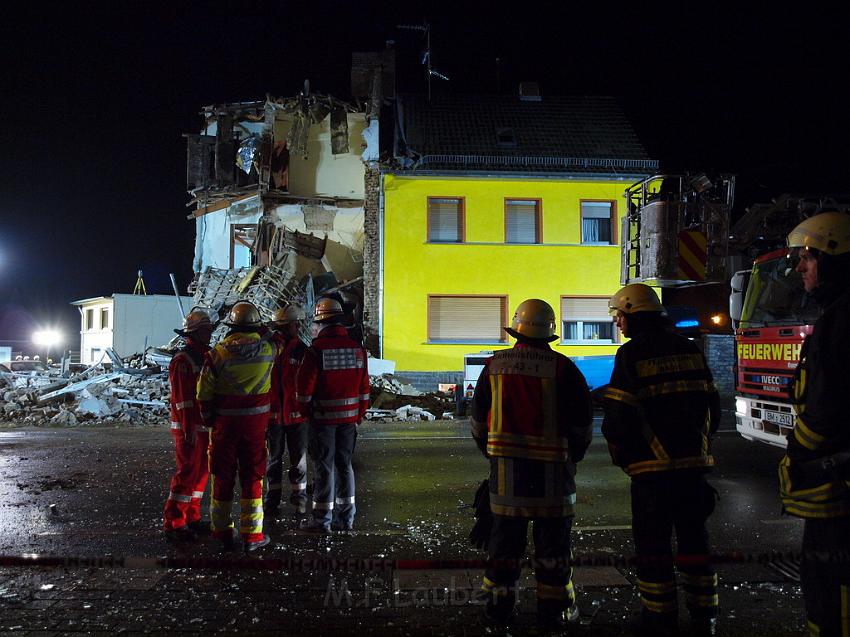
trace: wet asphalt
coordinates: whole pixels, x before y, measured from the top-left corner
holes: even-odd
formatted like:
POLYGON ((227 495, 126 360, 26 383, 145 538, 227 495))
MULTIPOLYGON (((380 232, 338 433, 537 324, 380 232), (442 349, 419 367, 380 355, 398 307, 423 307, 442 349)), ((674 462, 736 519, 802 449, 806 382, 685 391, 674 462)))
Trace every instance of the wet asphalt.
MULTIPOLYGON (((363 423, 355 451, 358 511, 354 533, 315 537, 297 530, 293 513, 284 507, 279 519, 265 522, 274 543, 247 559, 239 553, 223 553, 218 543, 208 539, 184 548, 168 544, 161 534, 161 514, 173 465, 173 449, 167 426, 36 429, 0 428, 0 555, 199 557, 227 560, 227 568, 181 569, 128 568, 0 567, 0 631, 21 634, 166 634, 220 631, 244 634, 291 634, 308 631, 324 634, 485 634, 481 608, 471 593, 480 585, 480 570, 434 568, 398 571, 314 572, 308 567, 271 571, 254 568, 271 559, 471 559, 484 557, 465 540, 472 523, 471 502, 488 466, 469 436, 465 420, 410 423, 363 423)), ((742 563, 721 564, 721 635, 790 635, 803 633, 802 603, 793 560, 764 561, 767 552, 792 552, 800 546, 801 521, 780 515, 775 469, 783 451, 741 439, 728 422, 713 444, 718 465, 711 478, 721 497, 709 528, 715 553, 738 555, 742 563)), ((615 560, 631 553, 628 477, 611 465, 603 438, 597 435, 577 473, 578 505, 572 542, 578 559, 594 557, 598 566, 575 569, 582 617, 573 634, 621 635, 637 607, 633 571, 615 560)), ((524 573, 515 634, 534 633, 534 576, 524 573)), ((682 628, 687 631, 687 616, 682 612, 682 628)))

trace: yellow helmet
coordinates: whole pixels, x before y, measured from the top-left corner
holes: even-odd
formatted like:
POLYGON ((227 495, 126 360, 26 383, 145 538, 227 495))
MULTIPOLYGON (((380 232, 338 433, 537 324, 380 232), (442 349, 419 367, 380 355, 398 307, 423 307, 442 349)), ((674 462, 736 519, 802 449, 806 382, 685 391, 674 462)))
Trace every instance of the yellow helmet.
POLYGON ((298 305, 290 304, 283 308, 278 309, 273 313, 272 323, 281 326, 294 322, 302 320, 304 319, 303 311, 298 305))
POLYGON ((513 317, 511 327, 503 329, 513 337, 523 336, 527 338, 550 341, 558 339, 555 333, 555 313, 552 307, 544 301, 539 299, 527 299, 518 306, 513 317))
POLYGON ((609 312, 612 316, 617 314, 618 311, 624 314, 630 314, 638 312, 665 312, 664 308, 654 290, 645 284, 638 283, 626 285, 613 295, 609 301, 609 312))
POLYGON ((199 309, 194 309, 188 313, 184 319, 182 331, 186 333, 190 333, 202 328, 207 327, 212 328, 212 321, 209 315, 205 310, 199 309))
POLYGON ((324 297, 319 299, 315 307, 314 316, 314 322, 326 322, 341 318, 344 316, 343 308, 339 301, 331 298, 324 297))
POLYGON ((788 235, 788 247, 793 248, 813 248, 823 253, 831 255, 838 255, 850 252, 850 214, 839 212, 824 212, 811 217, 798 224, 788 235))
POLYGON ((254 328, 259 327, 261 321, 259 312, 254 304, 246 301, 238 301, 231 309, 225 324, 231 327, 239 327, 254 328))

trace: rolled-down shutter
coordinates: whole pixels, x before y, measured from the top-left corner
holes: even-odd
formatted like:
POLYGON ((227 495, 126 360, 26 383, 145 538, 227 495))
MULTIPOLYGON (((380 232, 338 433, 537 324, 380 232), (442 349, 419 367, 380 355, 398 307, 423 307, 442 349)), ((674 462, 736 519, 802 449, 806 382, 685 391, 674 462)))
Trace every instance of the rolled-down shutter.
POLYGON ((507 200, 506 205, 506 243, 537 243, 539 239, 537 224, 538 219, 537 206, 538 202, 531 200, 507 200))
POLYGON ((561 301, 561 312, 562 320, 567 321, 606 321, 611 320, 608 309, 608 298, 594 298, 564 297, 561 301))
POLYGON ((429 340, 436 341, 503 342, 507 339, 503 330, 506 300, 504 297, 451 297, 431 296, 429 300, 428 312, 429 326, 429 340))
POLYGON ((463 241, 462 230, 463 225, 462 216, 462 203, 460 199, 452 198, 429 198, 428 202, 429 228, 429 234, 428 241, 433 242, 459 242, 463 241))

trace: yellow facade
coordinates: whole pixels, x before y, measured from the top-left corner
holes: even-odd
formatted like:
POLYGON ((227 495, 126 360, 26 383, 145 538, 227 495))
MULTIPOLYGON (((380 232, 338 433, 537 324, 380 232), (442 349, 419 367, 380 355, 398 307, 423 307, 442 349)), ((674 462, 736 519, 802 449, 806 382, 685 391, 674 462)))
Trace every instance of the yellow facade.
MULTIPOLYGON (((506 347, 511 343, 428 343, 428 295, 507 295, 508 320, 518 304, 527 298, 542 298, 554 307, 560 335, 562 296, 608 297, 619 289, 620 255, 619 245, 581 245, 581 200, 609 200, 615 203, 618 221, 615 232, 618 239, 625 205, 623 191, 638 179, 579 180, 528 178, 439 177, 384 175, 383 251, 382 356, 396 362, 396 369, 410 371, 462 371, 463 355, 506 347), (428 197, 465 198, 465 243, 428 243, 428 197), (505 244, 505 203, 505 199, 540 199, 542 244, 505 244)), ((569 356, 589 356, 615 353, 617 345, 561 345, 556 341, 553 348, 569 356)))

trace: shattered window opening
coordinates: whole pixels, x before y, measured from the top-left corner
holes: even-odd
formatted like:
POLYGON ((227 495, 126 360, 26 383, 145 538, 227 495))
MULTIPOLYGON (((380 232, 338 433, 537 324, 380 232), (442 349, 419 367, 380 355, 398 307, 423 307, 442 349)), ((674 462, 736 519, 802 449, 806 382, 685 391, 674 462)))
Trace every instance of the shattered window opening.
POLYGON ((230 268, 250 267, 253 263, 253 247, 256 234, 256 225, 252 224, 232 224, 231 229, 230 262, 230 268))

